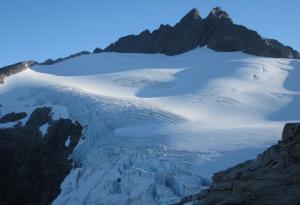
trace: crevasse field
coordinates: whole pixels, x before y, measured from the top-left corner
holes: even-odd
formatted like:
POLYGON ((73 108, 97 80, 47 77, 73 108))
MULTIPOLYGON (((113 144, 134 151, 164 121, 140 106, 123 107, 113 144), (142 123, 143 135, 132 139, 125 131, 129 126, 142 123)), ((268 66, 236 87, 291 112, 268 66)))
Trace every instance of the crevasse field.
MULTIPOLYGON (((142 54, 108 53, 92 54, 71 59, 49 66, 36 65, 20 73, 7 78, 4 85, 0 85, 0 113, 4 114, 14 111, 25 111, 29 113, 37 106, 53 106, 53 118, 67 117, 80 122, 84 127, 83 137, 71 157, 76 161, 74 168, 61 185, 62 191, 53 204, 57 205, 96 204, 168 204, 179 201, 182 196, 193 194, 208 186, 213 173, 254 157, 265 148, 279 140, 284 123, 291 121, 300 120, 300 60, 266 58, 253 56, 237 52, 216 52, 206 48, 198 48, 189 52, 175 56, 168 56, 160 54, 142 54)), ((47 129, 47 124, 40 128, 43 134, 47 129)), ((0 126, 4 127, 13 126, 12 122, 0 126)))

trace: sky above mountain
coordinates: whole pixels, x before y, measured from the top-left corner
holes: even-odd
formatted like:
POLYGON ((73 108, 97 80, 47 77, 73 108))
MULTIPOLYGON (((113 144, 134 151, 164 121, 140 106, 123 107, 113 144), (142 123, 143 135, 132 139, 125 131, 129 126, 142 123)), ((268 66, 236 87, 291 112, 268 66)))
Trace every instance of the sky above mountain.
POLYGON ((122 36, 130 34, 137 34, 146 29, 152 30, 156 28, 161 24, 168 24, 173 25, 192 8, 199 8, 201 17, 206 17, 212 8, 217 6, 221 6, 223 10, 227 11, 235 23, 244 25, 259 32, 262 36, 279 40, 283 43, 291 46, 295 49, 300 50, 300 43, 299 39, 300 33, 300 22, 298 19, 300 4, 299 0, 280 1, 268 0, 254 0, 250 1, 228 0, 166 0, 162 1, 156 0, 147 1, 133 0, 120 1, 114 0, 105 1, 93 0, 54 0, 50 1, 30 0, 25 1, 19 0, 1 0, 0 5, 0 24, 1 28, 0 37, 0 44, 2 48, 0 52, 0 66, 2 66, 24 60, 33 59, 33 60, 42 61, 48 58, 53 58, 64 57, 68 55, 79 51, 86 50, 92 51, 96 47, 105 47, 122 36))

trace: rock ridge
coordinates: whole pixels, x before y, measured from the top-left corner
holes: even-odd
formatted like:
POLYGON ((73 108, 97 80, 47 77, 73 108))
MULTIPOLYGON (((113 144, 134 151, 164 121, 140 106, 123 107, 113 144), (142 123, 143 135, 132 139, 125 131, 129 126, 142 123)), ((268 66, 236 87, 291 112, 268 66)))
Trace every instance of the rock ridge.
POLYGON ((0 84, 3 84, 5 78, 15 74, 21 72, 25 70, 29 67, 35 64, 37 62, 31 61, 24 61, 22 62, 18 62, 18 63, 7 66, 0 68, 0 84))
POLYGON ((220 7, 215 7, 206 18, 202 19, 199 13, 198 9, 193 9, 186 14, 175 26, 166 25, 162 25, 157 29, 152 32, 146 30, 137 35, 129 35, 121 38, 104 49, 104 52, 138 53, 160 53, 168 55, 175 55, 183 53, 195 48, 206 46, 216 51, 230 52, 231 51, 242 51, 242 52, 254 55, 267 57, 286 58, 293 58, 300 59, 300 54, 292 48, 272 39, 264 39, 256 32, 240 25, 234 24, 227 12, 223 11, 220 7))

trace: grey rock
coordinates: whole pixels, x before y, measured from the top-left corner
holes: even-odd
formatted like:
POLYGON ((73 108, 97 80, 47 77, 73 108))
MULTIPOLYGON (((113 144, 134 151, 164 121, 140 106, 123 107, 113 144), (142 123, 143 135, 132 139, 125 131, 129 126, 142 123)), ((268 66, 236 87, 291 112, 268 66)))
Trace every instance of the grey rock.
POLYGON ((283 130, 282 139, 284 143, 288 143, 295 140, 296 137, 299 136, 300 132, 300 124, 289 123, 287 124, 286 124, 283 130))
POLYGON ((238 205, 263 205, 300 205, 300 123, 289 123, 285 125, 283 132, 282 140, 269 148, 255 159, 247 161, 226 170, 214 174, 213 178, 213 182, 209 189, 202 192, 196 195, 185 197, 178 204, 182 204, 189 203, 205 205, 227 205, 231 204, 238 205))
POLYGON ((10 65, 0 68, 0 84, 2 84, 4 83, 4 79, 9 76, 16 74, 25 70, 29 67, 34 65, 37 63, 33 61, 24 61, 14 64, 10 65))

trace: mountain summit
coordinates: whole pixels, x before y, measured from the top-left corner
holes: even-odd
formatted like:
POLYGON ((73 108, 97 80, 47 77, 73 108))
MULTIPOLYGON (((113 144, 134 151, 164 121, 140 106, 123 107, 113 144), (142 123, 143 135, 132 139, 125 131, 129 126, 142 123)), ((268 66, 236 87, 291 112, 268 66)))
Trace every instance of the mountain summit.
POLYGON ((202 19, 198 9, 193 9, 186 14, 175 26, 166 25, 162 25, 157 29, 152 32, 148 30, 142 32, 138 35, 129 35, 121 38, 107 47, 104 51, 109 52, 134 53, 161 53, 169 55, 176 55, 188 51, 197 47, 207 46, 207 47, 217 51, 242 51, 242 52, 259 56, 291 58, 300 58, 300 54, 292 48, 272 39, 264 39, 256 32, 245 27, 245 26, 234 24, 227 12, 223 11, 220 7, 215 7, 206 18, 202 19))
POLYGON ((180 20, 182 21, 186 21, 190 20, 201 19, 200 13, 198 9, 195 8, 191 10, 180 20))
POLYGON ((220 7, 216 7, 210 12, 209 16, 214 18, 221 19, 229 19, 231 20, 228 14, 226 13, 228 12, 223 11, 220 7))

